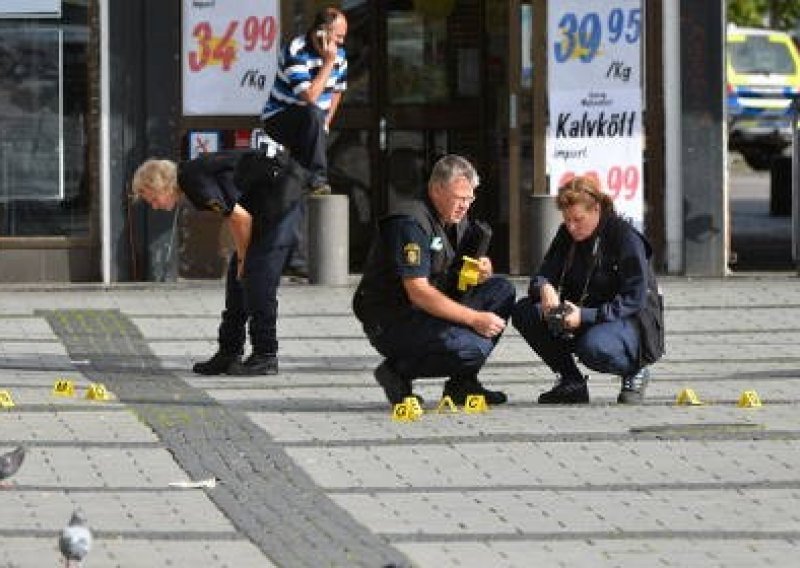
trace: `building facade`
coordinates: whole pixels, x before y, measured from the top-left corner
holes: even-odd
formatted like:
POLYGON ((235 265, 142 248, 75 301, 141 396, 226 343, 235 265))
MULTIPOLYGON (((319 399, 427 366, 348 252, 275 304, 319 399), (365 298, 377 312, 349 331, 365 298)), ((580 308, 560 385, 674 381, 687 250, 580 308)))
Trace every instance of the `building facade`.
MULTIPOLYGON (((186 159, 192 131, 215 131, 221 148, 235 148, 248 142, 250 130, 259 126, 260 105, 245 115, 186 115, 183 110, 181 21, 186 0, 39 0, 32 4, 18 0, 17 11, 0 14, 0 51, 3 140, 0 146, 0 280, 7 282, 156 281, 183 278, 220 278, 230 246, 217 218, 184 207, 172 214, 150 211, 128 199, 131 172, 150 155, 186 159), (40 11, 24 11, 35 3, 40 11)), ((349 86, 329 140, 330 177, 334 191, 349 196, 351 270, 359 271, 377 217, 387 211, 394 199, 422 188, 433 159, 445 152, 463 153, 475 162, 483 180, 474 213, 495 226, 492 254, 500 270, 525 274, 530 269, 528 196, 544 192, 544 152, 546 43, 544 39, 546 0, 347 0, 336 2, 348 15, 349 86)), ((668 257, 667 188, 663 71, 662 0, 643 0, 646 41, 643 54, 645 106, 645 226, 663 270, 668 257)), ((316 10, 325 3, 314 0, 278 0, 280 34, 284 39, 304 30, 316 10)), ((250 84, 267 96, 268 84, 254 80, 250 84)))

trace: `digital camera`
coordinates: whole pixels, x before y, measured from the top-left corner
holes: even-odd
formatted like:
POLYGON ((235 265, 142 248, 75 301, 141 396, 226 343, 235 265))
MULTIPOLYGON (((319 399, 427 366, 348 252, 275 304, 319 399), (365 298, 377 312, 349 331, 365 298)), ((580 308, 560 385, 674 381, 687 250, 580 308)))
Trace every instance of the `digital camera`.
POLYGON ((572 311, 572 308, 566 304, 563 303, 555 308, 550 310, 545 317, 546 324, 549 332, 553 337, 558 339, 569 340, 574 338, 574 334, 569 330, 565 328, 564 321, 565 317, 572 311))

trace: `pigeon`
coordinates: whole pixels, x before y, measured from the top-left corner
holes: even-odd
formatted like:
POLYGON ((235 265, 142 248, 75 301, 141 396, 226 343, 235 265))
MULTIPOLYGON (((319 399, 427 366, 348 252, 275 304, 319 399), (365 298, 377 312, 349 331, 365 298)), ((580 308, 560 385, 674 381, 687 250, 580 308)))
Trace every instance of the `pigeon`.
POLYGON ((24 446, 20 446, 10 452, 0 455, 0 486, 5 487, 9 485, 3 482, 14 475, 19 469, 24 459, 26 450, 24 446))
POLYGON ((73 565, 79 567, 90 550, 92 542, 92 536, 85 519, 78 511, 74 511, 70 519, 68 524, 63 530, 59 539, 59 548, 64 558, 66 568, 70 568, 75 561, 77 563, 73 565))

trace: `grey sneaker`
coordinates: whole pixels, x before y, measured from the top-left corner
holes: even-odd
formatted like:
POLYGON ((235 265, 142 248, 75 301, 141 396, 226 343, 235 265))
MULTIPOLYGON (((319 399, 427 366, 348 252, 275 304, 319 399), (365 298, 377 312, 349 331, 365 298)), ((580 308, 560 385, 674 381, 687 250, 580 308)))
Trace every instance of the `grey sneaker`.
POLYGON ((650 378, 650 373, 648 368, 644 367, 634 375, 622 377, 622 381, 621 390, 618 396, 617 402, 621 404, 642 404, 644 397, 644 393, 650 378))

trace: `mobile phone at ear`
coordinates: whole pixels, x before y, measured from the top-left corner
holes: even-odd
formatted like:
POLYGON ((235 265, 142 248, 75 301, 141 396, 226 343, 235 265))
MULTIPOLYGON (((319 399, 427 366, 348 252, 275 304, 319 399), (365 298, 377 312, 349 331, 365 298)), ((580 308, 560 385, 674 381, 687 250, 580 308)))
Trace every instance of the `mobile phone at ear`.
POLYGON ((326 44, 328 41, 328 33, 326 29, 322 28, 321 28, 316 31, 316 36, 321 39, 320 40, 322 44, 326 44))

